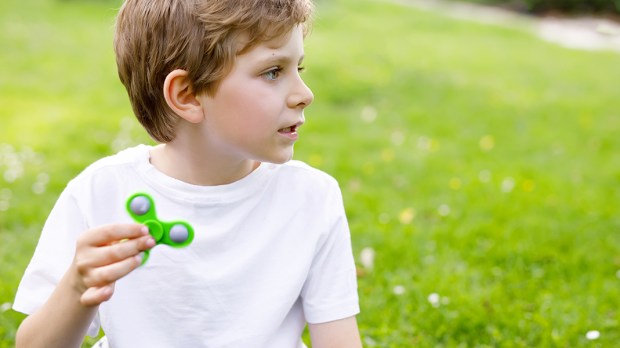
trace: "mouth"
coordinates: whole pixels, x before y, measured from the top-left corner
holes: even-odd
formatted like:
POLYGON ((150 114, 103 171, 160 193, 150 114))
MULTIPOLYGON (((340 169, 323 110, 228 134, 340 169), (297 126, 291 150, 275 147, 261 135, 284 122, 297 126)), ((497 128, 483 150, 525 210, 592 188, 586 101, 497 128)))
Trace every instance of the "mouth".
POLYGON ((278 133, 292 140, 296 140, 298 138, 298 134, 297 132, 299 128, 303 123, 304 122, 299 122, 297 123, 292 125, 278 130, 278 133))
POLYGON ((294 125, 284 128, 278 130, 279 133, 296 133, 297 131, 298 125, 294 125))
POLYGON ((297 133, 297 131, 301 126, 305 122, 301 121, 294 124, 284 128, 279 129, 278 132, 282 134, 286 134, 297 133))

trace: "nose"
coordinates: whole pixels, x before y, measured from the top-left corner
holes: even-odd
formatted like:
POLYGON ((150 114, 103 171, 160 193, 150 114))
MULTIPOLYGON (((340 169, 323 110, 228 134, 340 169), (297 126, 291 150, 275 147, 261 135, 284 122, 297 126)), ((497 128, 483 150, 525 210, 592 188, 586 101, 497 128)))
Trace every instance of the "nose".
POLYGON ((299 108, 303 109, 312 103, 314 96, 312 92, 299 75, 298 75, 294 85, 288 98, 288 103, 289 107, 294 108, 299 108))

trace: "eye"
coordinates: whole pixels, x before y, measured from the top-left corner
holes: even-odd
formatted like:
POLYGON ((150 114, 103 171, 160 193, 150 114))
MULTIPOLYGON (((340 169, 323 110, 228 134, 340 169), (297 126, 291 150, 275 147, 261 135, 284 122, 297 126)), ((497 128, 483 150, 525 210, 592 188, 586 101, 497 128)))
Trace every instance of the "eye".
POLYGON ((299 66, 297 69, 299 73, 301 73, 307 69, 303 66, 299 66))
POLYGON ((280 67, 276 67, 272 69, 267 71, 262 74, 267 80, 276 80, 279 76, 282 70, 282 68, 280 67))

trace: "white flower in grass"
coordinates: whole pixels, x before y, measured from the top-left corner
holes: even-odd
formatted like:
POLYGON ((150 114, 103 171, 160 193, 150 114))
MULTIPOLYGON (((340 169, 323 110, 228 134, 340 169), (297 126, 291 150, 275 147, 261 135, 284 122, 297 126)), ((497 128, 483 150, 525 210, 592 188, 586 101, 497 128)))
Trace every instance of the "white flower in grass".
POLYGON ((450 207, 446 204, 443 204, 439 206, 438 211, 439 215, 443 217, 445 217, 449 215, 451 211, 450 207))
POLYGON ((9 184, 20 178, 24 174, 23 160, 18 153, 14 152, 11 147, 11 152, 5 152, 3 157, 3 164, 6 169, 4 172, 4 178, 9 184))
POLYGON ((491 179, 491 172, 488 170, 483 170, 479 172, 478 177, 479 181, 483 183, 486 183, 490 181, 491 179))
POLYGON ((377 344, 375 340, 368 336, 364 337, 364 342, 366 346, 376 346, 377 344))
POLYGON ((11 309, 12 307, 12 303, 8 302, 1 304, 0 307, 0 312, 5 312, 11 309))
POLYGON ((362 188, 362 184, 361 180, 357 178, 354 178, 350 180, 348 184, 349 191, 354 192, 359 192, 362 188))
POLYGON ((508 177, 504 179, 501 184, 501 191, 505 193, 509 193, 510 192, 514 189, 515 186, 515 182, 513 178, 509 177, 508 177))
POLYGON ((393 292, 394 294, 399 296, 404 294, 405 292, 405 287, 401 285, 398 285, 393 288, 393 292))
POLYGON ((405 140, 405 136, 403 132, 396 130, 398 131, 394 131, 391 135, 391 141, 393 145, 395 145, 399 146, 403 144, 405 140))
POLYGON ((41 184, 45 184, 49 183, 49 178, 50 180, 49 174, 42 172, 37 175, 37 181, 43 183, 41 184))
POLYGON ((46 186, 43 184, 39 182, 35 182, 32 186, 32 192, 39 195, 44 193, 46 189, 46 186))
POLYGON ((46 173, 41 173, 37 176, 37 180, 32 186, 32 191, 36 194, 41 194, 45 192, 47 184, 48 184, 49 180, 49 175, 46 173))
POLYGON ((425 264, 434 264, 436 260, 435 256, 433 255, 426 255, 423 260, 425 264))
POLYGON ((12 193, 11 189, 5 188, 1 190, 0 191, 0 200, 7 200, 11 198, 12 197, 12 193))
POLYGON ((586 339, 591 340, 595 340, 599 338, 600 336, 600 332, 596 330, 591 330, 586 333, 586 339))
POLYGON ((371 106, 367 106, 362 109, 361 114, 361 118, 364 122, 369 123, 370 123, 374 122, 377 117, 377 113, 376 109, 371 106))
POLYGON ((440 306, 440 300, 441 298, 439 294, 435 293, 432 293, 428 295, 427 299, 428 301, 431 305, 432 306, 436 308, 440 306))
POLYGON ((9 169, 4 172, 4 177, 5 181, 9 183, 13 183, 15 181, 20 177, 22 172, 20 170, 13 168, 11 169, 9 169))
POLYGON ((373 248, 369 247, 364 247, 366 248, 363 248, 360 254, 360 261, 362 265, 366 268, 370 270, 374 268, 375 251, 373 248))
POLYGON ((0 191, 0 211, 7 211, 10 207, 10 201, 12 196, 12 192, 10 189, 6 188, 1 190, 0 191))
POLYGON ((417 148, 423 151, 430 151, 432 147, 432 140, 429 138, 425 136, 419 136, 417 140, 417 148))

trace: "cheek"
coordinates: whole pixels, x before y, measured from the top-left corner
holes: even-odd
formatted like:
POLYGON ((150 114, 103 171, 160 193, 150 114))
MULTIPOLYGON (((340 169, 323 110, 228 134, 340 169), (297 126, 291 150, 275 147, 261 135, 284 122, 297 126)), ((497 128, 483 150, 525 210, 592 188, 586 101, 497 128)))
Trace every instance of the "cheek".
POLYGON ((272 94, 266 93, 262 90, 249 85, 246 87, 229 96, 227 103, 228 109, 222 111, 247 125, 258 126, 263 125, 270 120, 277 120, 278 112, 278 108, 277 103, 272 94))
POLYGON ((246 111, 251 111, 252 109, 261 108, 264 101, 268 96, 265 92, 264 88, 261 88, 260 82, 250 79, 237 79, 222 87, 223 87, 220 91, 219 99, 220 99, 218 104, 222 107, 224 112, 238 111, 241 112, 246 111))
POLYGON ((217 120, 218 128, 234 138, 243 137, 250 138, 261 137, 272 132, 282 111, 282 102, 277 100, 277 94, 273 87, 266 85, 264 81, 244 77, 239 79, 236 75, 222 84, 215 97, 211 102, 211 110, 217 120))
POLYGON ((230 108, 224 111, 224 117, 227 117, 232 123, 236 123, 240 126, 238 130, 246 132, 253 130, 257 130, 264 127, 267 119, 268 112, 266 109, 266 105, 263 100, 256 98, 256 96, 249 95, 235 100, 230 104, 230 108))

